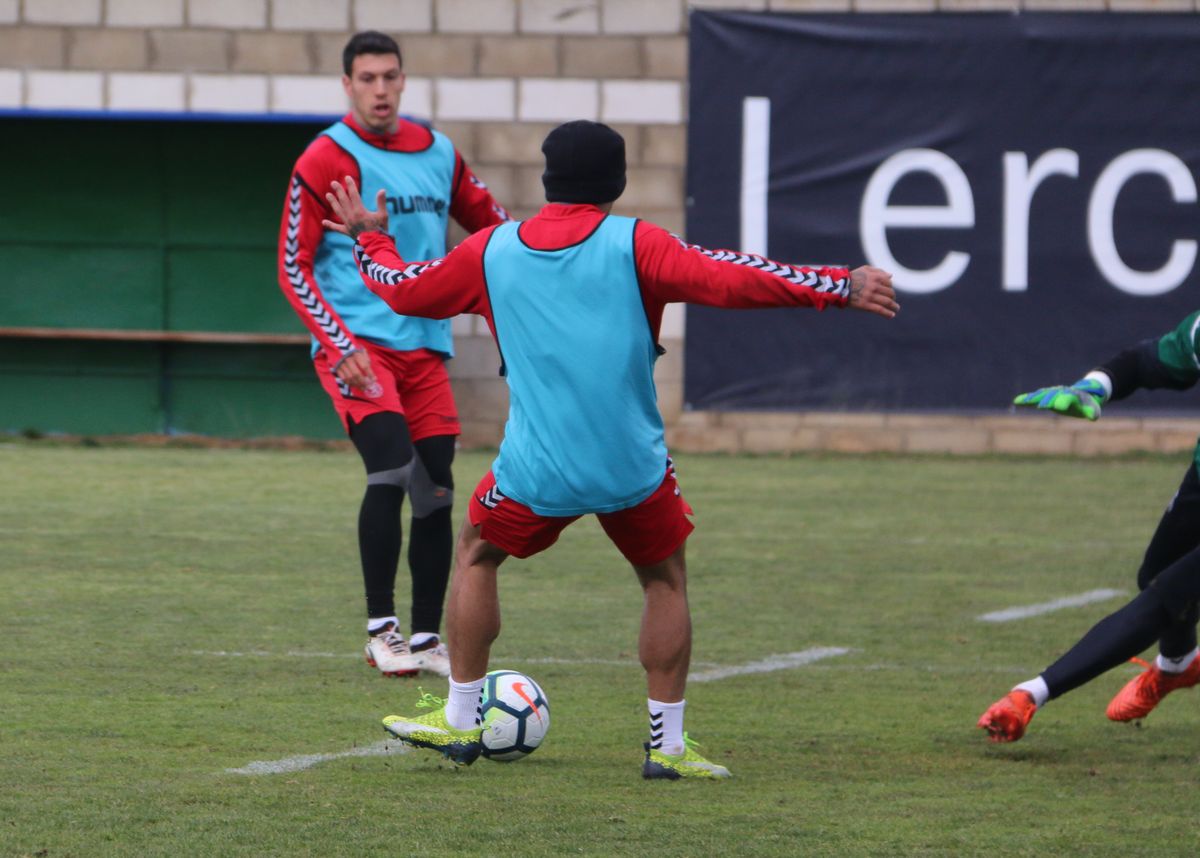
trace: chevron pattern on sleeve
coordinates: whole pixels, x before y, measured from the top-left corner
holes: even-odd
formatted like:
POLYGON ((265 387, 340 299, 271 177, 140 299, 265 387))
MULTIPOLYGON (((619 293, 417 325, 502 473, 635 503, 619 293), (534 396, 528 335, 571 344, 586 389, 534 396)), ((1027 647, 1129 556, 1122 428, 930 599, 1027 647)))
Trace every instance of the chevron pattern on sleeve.
POLYGON ((288 216, 283 261, 286 276, 301 305, 339 351, 344 354, 352 350, 354 346, 352 338, 343 330, 306 278, 298 263, 299 243, 298 237, 301 218, 301 199, 302 185, 298 176, 293 176, 288 198, 288 216))
POLYGON ((405 280, 416 278, 425 271, 443 264, 443 258, 423 263, 411 263, 400 269, 391 268, 373 260, 360 245, 356 244, 354 248, 354 257, 360 269, 366 276, 375 281, 387 285, 395 285, 405 280))
POLYGON ((775 275, 793 284, 805 286, 822 293, 829 293, 844 297, 848 297, 850 285, 849 278, 835 278, 822 275, 810 268, 777 262, 758 255, 726 250, 710 250, 698 245, 690 244, 679 236, 672 233, 672 237, 676 239, 685 250, 698 252, 716 261, 745 266, 775 275))

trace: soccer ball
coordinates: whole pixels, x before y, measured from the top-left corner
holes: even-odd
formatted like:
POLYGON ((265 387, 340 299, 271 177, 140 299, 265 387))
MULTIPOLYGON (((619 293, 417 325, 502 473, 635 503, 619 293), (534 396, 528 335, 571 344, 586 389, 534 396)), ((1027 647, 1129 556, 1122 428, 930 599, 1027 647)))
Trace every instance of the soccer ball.
POLYGON ((550 713, 548 701, 541 687, 530 676, 511 670, 495 670, 486 674, 482 700, 482 754, 489 759, 499 761, 512 761, 520 759, 533 752, 543 741, 550 725, 550 713))

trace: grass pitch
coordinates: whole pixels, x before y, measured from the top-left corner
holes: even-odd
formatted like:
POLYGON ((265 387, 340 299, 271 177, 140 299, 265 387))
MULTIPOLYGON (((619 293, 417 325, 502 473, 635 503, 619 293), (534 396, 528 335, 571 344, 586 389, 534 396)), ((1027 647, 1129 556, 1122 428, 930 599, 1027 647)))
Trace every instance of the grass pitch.
MULTIPOLYGON (((579 522, 547 554, 501 570, 504 629, 492 665, 526 670, 545 686, 554 722, 545 746, 525 761, 451 770, 430 753, 378 755, 383 714, 410 711, 419 686, 443 694, 441 680, 383 680, 363 664, 361 597, 354 528, 363 477, 353 453, 82 447, 11 441, 0 452, 0 855, 742 855, 1192 855, 1200 853, 1193 807, 1200 716, 1195 693, 1178 692, 1140 727, 1106 722, 1104 704, 1135 669, 1122 667, 1045 708, 1019 744, 990 747, 973 723, 985 707, 1013 684, 1038 672, 1121 599, 1001 624, 980 623, 979 614, 1109 587, 1132 590, 1142 550, 1187 464, 1183 457, 1085 461, 1030 459, 676 457, 684 492, 698 512, 689 554, 697 672, 820 647, 843 647, 850 653, 792 669, 730 677, 690 686, 687 728, 736 777, 725 783, 646 783, 638 776, 647 717, 635 645, 641 598, 635 579, 593 520, 579 522)), ((455 465, 464 500, 490 458, 464 453, 455 465)))

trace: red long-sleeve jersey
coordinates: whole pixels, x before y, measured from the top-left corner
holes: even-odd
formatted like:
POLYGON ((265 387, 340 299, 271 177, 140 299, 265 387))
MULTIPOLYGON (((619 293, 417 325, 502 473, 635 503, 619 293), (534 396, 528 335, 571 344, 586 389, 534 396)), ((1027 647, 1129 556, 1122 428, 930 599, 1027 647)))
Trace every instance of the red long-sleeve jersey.
MULTIPOLYGON (((811 268, 775 262, 755 255, 723 250, 715 251, 692 245, 654 224, 639 220, 634 231, 634 256, 642 300, 653 337, 658 341, 664 307, 669 303, 684 302, 724 308, 809 307, 845 306, 849 297, 850 271, 840 267, 811 268)), ((460 314, 483 315, 495 335, 482 258, 492 228, 471 235, 443 259, 419 262, 404 261, 397 253, 391 237, 381 231, 361 234, 354 252, 366 285, 398 313, 429 318, 447 318, 460 314)), ((547 204, 536 216, 520 225, 521 241, 538 250, 555 250, 583 241, 594 231, 605 213, 593 205, 547 204)))
MULTIPOLYGON (((334 219, 325 197, 333 180, 342 181, 349 175, 361 186, 362 178, 355 158, 322 133, 312 141, 295 163, 280 227, 278 259, 278 282, 289 303, 333 363, 357 346, 355 332, 348 328, 330 301, 326 299, 313 273, 314 258, 324 232, 322 219, 334 219)), ((494 199, 484 183, 476 176, 456 149, 452 185, 447 195, 450 200, 449 216, 471 233, 512 219, 506 210, 494 199)), ((364 129, 349 113, 343 120, 357 135, 372 146, 392 152, 420 152, 431 146, 432 133, 422 125, 401 119, 397 132, 390 134, 376 134, 364 129)))

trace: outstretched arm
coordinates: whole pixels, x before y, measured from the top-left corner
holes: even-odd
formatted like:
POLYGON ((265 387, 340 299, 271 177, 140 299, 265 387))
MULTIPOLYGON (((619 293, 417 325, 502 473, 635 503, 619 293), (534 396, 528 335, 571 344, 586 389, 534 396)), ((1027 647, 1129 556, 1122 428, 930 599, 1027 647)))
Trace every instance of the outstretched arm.
POLYGON ((1068 416, 1095 420, 1100 417, 1102 405, 1107 401, 1126 398, 1138 389, 1189 389, 1200 379, 1200 310, 1187 317, 1170 332, 1158 338, 1146 340, 1115 355, 1074 384, 1044 388, 1016 396, 1014 404, 1052 411, 1068 416))
POLYGON ((850 307, 892 318, 899 309, 889 273, 867 266, 850 271, 844 268, 799 266, 773 261, 757 255, 725 250, 711 250, 685 242, 662 228, 640 221, 635 236, 636 260, 644 294, 660 303, 683 302, 729 308, 809 306, 821 309, 827 306, 850 307))
POLYGON ((443 259, 419 262, 405 261, 397 251, 393 239, 387 232, 387 215, 383 192, 377 197, 375 211, 366 210, 353 177, 346 177, 344 182, 333 181, 327 199, 337 221, 326 221, 326 227, 356 239, 353 256, 367 287, 399 314, 439 319, 465 313, 486 314, 488 306, 482 264, 482 251, 491 230, 475 233, 443 259))

